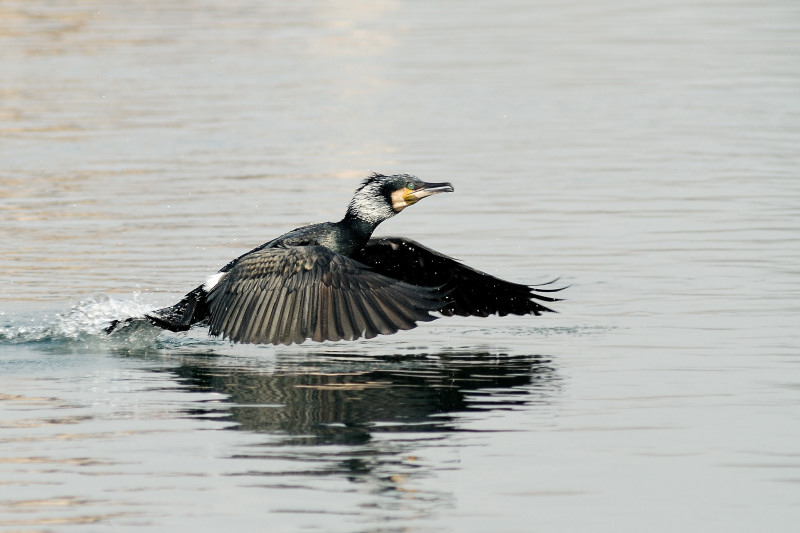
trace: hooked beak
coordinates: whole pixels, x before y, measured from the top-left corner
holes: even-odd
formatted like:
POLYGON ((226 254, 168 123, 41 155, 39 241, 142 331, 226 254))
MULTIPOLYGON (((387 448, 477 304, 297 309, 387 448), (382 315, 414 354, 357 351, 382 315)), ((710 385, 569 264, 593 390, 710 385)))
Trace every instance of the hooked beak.
POLYGON ((435 194, 446 192, 453 192, 454 190, 451 184, 446 182, 440 183, 433 183, 417 182, 415 189, 404 188, 393 192, 391 196, 392 203, 392 207, 395 213, 398 213, 408 206, 414 204, 423 198, 435 194))
POLYGON ((443 182, 441 183, 424 183, 412 191, 408 191, 406 195, 407 199, 413 199, 414 202, 418 201, 423 198, 435 194, 446 192, 452 192, 455 190, 449 182, 443 182))

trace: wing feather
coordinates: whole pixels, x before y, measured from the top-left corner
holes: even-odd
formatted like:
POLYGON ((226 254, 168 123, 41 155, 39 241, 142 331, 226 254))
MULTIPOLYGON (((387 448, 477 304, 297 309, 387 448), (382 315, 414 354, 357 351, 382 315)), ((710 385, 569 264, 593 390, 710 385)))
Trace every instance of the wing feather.
POLYGON ((374 328, 365 313, 361 300, 357 298, 355 293, 351 292, 346 292, 345 297, 349 313, 355 332, 354 339, 360 338, 367 330, 374 328))
POLYGON ((283 296, 281 309, 281 315, 280 326, 278 330, 276 340, 282 344, 290 344, 293 337, 293 329, 295 317, 295 309, 296 299, 288 286, 282 289, 283 296))
POLYGON ((384 313, 397 328, 405 330, 414 327, 415 321, 411 315, 411 309, 406 309, 410 312, 407 314, 405 310, 401 307, 399 302, 387 299, 379 301, 384 313))
POLYGON ((270 340, 273 344, 280 344, 280 334, 285 318, 286 290, 282 287, 277 287, 273 289, 276 294, 276 299, 274 305, 274 311, 270 319, 268 333, 266 338, 270 340))
POLYGON ((360 298, 355 301, 359 307, 359 312, 364 321, 366 326, 363 332, 364 338, 369 339, 376 337, 378 333, 379 327, 377 324, 371 311, 371 306, 366 298, 360 298))
POLYGON ((341 338, 347 340, 352 340, 355 335, 355 329, 351 320, 351 315, 347 303, 347 290, 343 289, 335 290, 335 303, 337 319, 337 331, 341 334, 341 338))
POLYGON ((299 246, 282 248, 262 248, 241 257, 226 269, 225 274, 209 292, 207 298, 210 313, 209 332, 237 342, 285 344, 298 343, 310 338, 316 341, 350 339, 393 333, 400 329, 411 329, 419 322, 435 319, 430 312, 444 306, 443 294, 433 289, 415 286, 381 274, 360 263, 321 246, 299 246))
POLYGON ((258 299, 259 303, 254 312, 250 327, 245 333, 247 338, 253 339, 253 342, 263 342, 267 337, 267 329, 269 326, 271 318, 275 311, 275 307, 274 302, 278 292, 274 290, 261 290, 258 299))
POLYGON ((397 237, 372 238, 363 249, 353 255, 353 259, 366 265, 378 273, 410 284, 438 289, 445 303, 437 310, 443 315, 480 316, 515 314, 519 315, 530 314, 539 315, 544 312, 555 312, 540 302, 555 302, 561 300, 541 293, 557 292, 565 288, 544 288, 509 282, 467 266, 454 259, 411 240, 397 237))
POLYGON ((368 310, 371 321, 375 326, 375 334, 382 334, 386 335, 394 333, 398 330, 392 328, 388 318, 384 313, 376 297, 375 293, 368 292, 365 293, 364 300, 368 310))
POLYGON ((237 302, 231 315, 229 327, 234 335, 240 336, 242 332, 244 316, 245 318, 248 314, 248 310, 253 302, 253 290, 252 283, 248 283, 249 286, 245 286, 240 298, 237 302))

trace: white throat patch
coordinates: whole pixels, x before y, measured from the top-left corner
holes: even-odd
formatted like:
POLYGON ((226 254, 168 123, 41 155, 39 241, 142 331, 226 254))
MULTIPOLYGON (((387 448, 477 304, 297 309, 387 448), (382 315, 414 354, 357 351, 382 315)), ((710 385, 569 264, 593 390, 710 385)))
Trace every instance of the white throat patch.
POLYGON ((357 192, 350 203, 348 210, 360 219, 375 225, 389 218, 395 214, 394 209, 387 203, 382 194, 379 183, 372 183, 357 192))

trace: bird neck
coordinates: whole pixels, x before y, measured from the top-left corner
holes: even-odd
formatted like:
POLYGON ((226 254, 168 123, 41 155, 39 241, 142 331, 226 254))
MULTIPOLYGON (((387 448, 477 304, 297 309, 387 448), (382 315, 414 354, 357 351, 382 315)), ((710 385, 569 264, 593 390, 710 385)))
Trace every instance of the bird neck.
POLYGON ((350 220, 355 224, 364 227, 370 227, 370 233, 383 221, 394 216, 395 212, 391 204, 376 191, 361 189, 354 196, 349 204, 344 220, 350 220))
POLYGON ((354 252, 366 245, 374 231, 380 223, 394 215, 395 213, 391 206, 386 201, 376 201, 374 192, 358 190, 350 203, 343 219, 338 223, 342 230, 342 236, 347 243, 345 247, 348 252, 354 252))
POLYGON ((363 218, 352 212, 352 210, 348 210, 345 216, 339 223, 341 227, 351 234, 354 239, 359 242, 363 242, 362 246, 368 241, 374 231, 382 220, 368 219, 363 218))

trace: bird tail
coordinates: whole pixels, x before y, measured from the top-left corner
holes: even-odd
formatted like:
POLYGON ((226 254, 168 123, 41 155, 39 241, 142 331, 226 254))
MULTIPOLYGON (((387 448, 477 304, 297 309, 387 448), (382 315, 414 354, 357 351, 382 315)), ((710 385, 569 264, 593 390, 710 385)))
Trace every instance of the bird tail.
POLYGON ((149 323, 160 328, 175 332, 188 330, 194 324, 208 318, 209 310, 206 300, 206 291, 200 286, 188 294, 177 304, 152 311, 141 317, 129 317, 125 319, 113 320, 104 331, 109 334, 125 326, 142 323, 149 323))
POLYGON ((103 331, 107 334, 111 334, 126 327, 138 327, 138 326, 152 323, 145 317, 130 317, 123 319, 116 319, 111 321, 109 325, 103 331))

